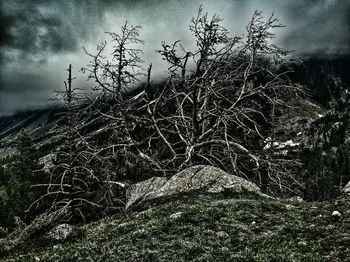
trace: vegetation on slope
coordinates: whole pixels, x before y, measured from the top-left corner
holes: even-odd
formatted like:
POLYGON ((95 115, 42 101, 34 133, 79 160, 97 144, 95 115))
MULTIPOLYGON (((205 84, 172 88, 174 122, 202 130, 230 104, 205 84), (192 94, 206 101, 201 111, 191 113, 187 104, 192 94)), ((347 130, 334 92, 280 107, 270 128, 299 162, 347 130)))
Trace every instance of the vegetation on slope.
MULTIPOLYGON (((345 261, 349 257, 350 229, 349 201, 309 203, 293 203, 282 200, 204 196, 188 196, 142 213, 124 213, 78 228, 76 234, 67 242, 48 242, 43 237, 53 225, 47 220, 45 231, 35 219, 28 228, 24 226, 46 210, 65 214, 63 221, 73 223, 92 221, 124 207, 124 186, 156 174, 168 177, 188 166, 206 163, 255 181, 265 193, 286 197, 300 195, 309 200, 323 200, 337 197, 350 178, 349 138, 350 134, 348 81, 340 81, 337 70, 322 69, 323 78, 311 74, 311 81, 295 81, 291 75, 291 64, 282 59, 287 53, 269 42, 275 35, 272 29, 281 27, 273 16, 264 21, 261 12, 255 12, 247 28, 247 38, 229 37, 227 30, 220 25, 221 20, 216 14, 211 18, 200 9, 189 27, 199 49, 187 52, 178 42, 169 45, 162 42, 162 49, 158 51, 169 64, 169 78, 163 83, 153 84, 151 80, 151 66, 147 69, 142 67, 141 50, 127 47, 129 43, 144 43, 139 38, 138 27, 123 25, 120 35, 111 33, 112 41, 117 43, 113 59, 120 62, 114 64, 104 58, 102 54, 107 42, 97 47, 97 54, 88 54, 93 61, 84 69, 95 82, 98 95, 90 100, 88 106, 73 105, 75 94, 71 88, 72 77, 70 72, 65 92, 58 92, 66 103, 65 112, 52 129, 47 123, 37 133, 46 138, 59 133, 59 139, 46 140, 40 147, 54 156, 46 155, 53 165, 48 171, 40 160, 40 151, 25 131, 19 133, 14 154, 0 161, 0 238, 0 250, 7 250, 3 257, 5 261, 208 261, 320 261, 324 260, 345 261), (332 98, 328 111, 309 102, 300 83, 325 91, 316 97, 323 106, 332 98), (134 95, 124 93, 147 74, 147 84, 134 95), (20 236, 3 248, 17 231, 20 236), (340 211, 339 215, 331 216, 334 210, 340 211), (192 59, 196 69, 188 63, 192 59), (21 226, 11 232, 16 224, 21 226), (279 71, 285 66, 286 72, 279 71)), ((25 118, 0 133, 0 139, 43 116, 39 113, 25 118)), ((8 125, 8 118, 0 126, 8 125)), ((13 145, 5 139, 5 145, 13 145)))
POLYGON ((192 195, 183 197, 163 205, 139 212, 120 214, 79 228, 75 237, 65 242, 51 242, 29 239, 22 247, 3 257, 3 261, 350 261, 350 201, 345 199, 329 202, 303 203, 280 200, 249 198, 233 198, 226 196, 192 195), (341 217, 331 215, 334 210, 341 212, 341 217))
POLYGON ((0 227, 12 228, 16 216, 27 222, 31 221, 37 214, 43 211, 40 209, 35 210, 36 213, 26 211, 31 203, 45 192, 39 187, 34 188, 33 185, 39 184, 42 181, 45 174, 42 169, 44 165, 40 164, 40 153, 34 144, 28 133, 23 129, 18 134, 15 141, 16 148, 15 153, 7 158, 4 166, 0 161, 0 227))

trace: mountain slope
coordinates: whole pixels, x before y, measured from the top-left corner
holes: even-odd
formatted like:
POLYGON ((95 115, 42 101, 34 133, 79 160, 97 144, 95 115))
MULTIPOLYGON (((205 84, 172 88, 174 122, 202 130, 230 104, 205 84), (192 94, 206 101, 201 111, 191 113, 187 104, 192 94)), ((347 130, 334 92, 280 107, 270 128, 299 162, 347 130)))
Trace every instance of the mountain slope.
POLYGON ((30 239, 22 246, 0 261, 292 261, 350 261, 350 201, 345 199, 331 202, 302 203, 283 200, 263 199, 249 197, 241 198, 229 196, 197 195, 188 195, 159 206, 140 212, 124 213, 78 228, 74 237, 66 242, 50 242, 40 239, 30 239), (341 217, 331 214, 336 210, 340 212, 341 217))

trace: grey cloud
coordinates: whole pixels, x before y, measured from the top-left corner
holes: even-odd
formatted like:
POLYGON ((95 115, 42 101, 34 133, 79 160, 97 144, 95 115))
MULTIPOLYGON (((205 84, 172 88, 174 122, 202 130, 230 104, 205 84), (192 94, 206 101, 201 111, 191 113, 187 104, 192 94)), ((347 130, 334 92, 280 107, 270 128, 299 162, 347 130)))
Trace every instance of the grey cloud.
MULTIPOLYGON (((296 50, 297 55, 311 54, 319 56, 325 54, 349 54, 349 38, 350 0, 191 0, 54 0, 2 0, 0 6, 0 20, 2 28, 0 32, 0 112, 12 111, 19 107, 45 104, 52 91, 62 88, 63 81, 66 77, 66 67, 70 62, 76 70, 87 64, 89 58, 83 54, 82 45, 93 51, 101 41, 108 38, 106 31, 117 32, 124 21, 142 25, 141 36, 146 42, 144 49, 144 60, 148 63, 153 62, 155 75, 163 72, 167 69, 154 50, 159 48, 161 40, 172 41, 182 39, 186 47, 193 45, 192 36, 188 32, 188 24, 201 3, 210 14, 217 13, 224 18, 224 23, 232 33, 241 34, 255 9, 262 10, 266 17, 275 11, 276 15, 287 27, 279 30, 276 41, 285 48, 296 50)), ((87 85, 85 81, 86 77, 77 73, 76 85, 87 85)))
POLYGON ((1 12, 1 20, 5 22, 4 31, 4 36, 0 43, 3 48, 15 49, 29 54, 33 54, 45 52, 75 51, 77 47, 77 42, 72 29, 63 22, 62 17, 58 17, 57 15, 51 15, 43 14, 38 8, 38 6, 28 6, 25 5, 18 9, 10 9, 8 13, 1 12))
POLYGON ((301 54, 327 54, 340 54, 344 53, 349 54, 350 52, 349 46, 350 42, 350 36, 348 32, 350 32, 350 1, 346 0, 329 0, 307 1, 295 0, 289 5, 285 13, 290 25, 286 35, 283 41, 284 45, 292 46, 301 54))

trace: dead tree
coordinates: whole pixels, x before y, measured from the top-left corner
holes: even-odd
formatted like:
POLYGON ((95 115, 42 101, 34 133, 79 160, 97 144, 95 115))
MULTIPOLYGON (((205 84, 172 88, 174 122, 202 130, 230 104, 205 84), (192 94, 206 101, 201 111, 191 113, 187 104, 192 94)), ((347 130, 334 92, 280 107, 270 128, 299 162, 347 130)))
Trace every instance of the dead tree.
POLYGON ((96 84, 95 89, 101 91, 111 97, 117 102, 121 102, 123 94, 130 90, 133 85, 140 80, 140 77, 144 76, 144 69, 142 66, 143 61, 140 57, 142 50, 134 47, 145 42, 138 38, 140 26, 129 26, 127 22, 121 27, 121 33, 118 34, 110 32, 106 33, 112 38, 110 44, 113 44, 110 56, 106 56, 106 54, 109 42, 105 41, 97 46, 97 54, 92 54, 84 48, 86 54, 91 57, 91 61, 87 67, 82 69, 83 71, 88 73, 88 78, 94 80, 96 84))
MULTIPOLYGON (((132 77, 112 68, 120 68, 122 61, 115 58, 116 64, 111 63, 102 56, 106 43, 98 46, 96 55, 88 54, 93 58, 90 64, 90 76, 97 84, 96 88, 112 93, 118 107, 118 113, 100 113, 111 119, 113 132, 117 138, 101 148, 99 152, 108 152, 114 156, 121 155, 126 163, 129 158, 145 163, 152 171, 169 176, 189 166, 196 164, 209 164, 262 183, 266 181, 284 191, 296 183, 290 168, 298 164, 296 161, 269 154, 264 148, 272 126, 271 121, 284 112, 289 98, 298 95, 300 87, 289 83, 285 77, 289 72, 279 70, 286 62, 285 58, 288 52, 270 42, 275 36, 273 30, 282 26, 273 15, 265 21, 261 12, 255 12, 246 28, 246 37, 230 37, 228 31, 221 25, 222 19, 216 15, 211 17, 200 8, 198 14, 191 21, 190 30, 194 37, 197 48, 193 50, 185 50, 180 41, 170 44, 162 43, 162 49, 157 51, 169 65, 169 77, 158 96, 154 98, 147 94, 148 84, 145 91, 133 97, 125 97, 121 91, 141 74, 137 73, 132 77), (115 94, 115 90, 122 93, 115 94)), ((131 37, 136 44, 142 41, 134 39, 139 33, 129 34, 130 30, 123 26, 121 35, 111 34, 117 40, 116 50, 124 50, 129 56, 132 62, 125 62, 126 65, 132 64, 138 69, 142 68, 138 63, 142 61, 129 53, 121 47, 123 37, 131 37)), ((119 59, 121 53, 117 51, 119 59)), ((136 30, 133 26, 131 31, 136 30)))
POLYGON ((99 179, 94 175, 94 170, 89 167, 90 155, 89 146, 85 138, 79 134, 79 108, 81 103, 82 95, 77 88, 72 87, 73 78, 72 77, 72 67, 70 64, 68 70, 68 79, 64 83, 66 88, 62 91, 56 91, 56 100, 64 104, 64 114, 65 124, 56 127, 61 132, 61 144, 54 152, 55 157, 54 166, 50 171, 50 175, 48 183, 33 186, 38 187, 47 187, 46 194, 43 195, 33 203, 30 208, 43 203, 49 203, 48 212, 55 212, 59 210, 65 213, 64 220, 75 220, 79 217, 85 222, 86 208, 101 208, 99 201, 92 197, 92 188, 96 188, 99 183, 99 179))
POLYGON ((245 38, 229 38, 227 30, 220 25, 221 19, 216 15, 209 18, 207 13, 203 14, 201 7, 197 16, 192 19, 190 30, 195 38, 197 50, 186 51, 178 42, 170 45, 163 43, 159 52, 170 65, 169 70, 171 75, 168 84, 157 99, 148 103, 148 112, 153 124, 155 135, 149 139, 161 144, 167 152, 166 157, 159 155, 155 156, 165 171, 175 172, 194 164, 204 163, 220 167, 233 173, 261 182, 266 180, 279 187, 282 192, 292 188, 297 181, 291 171, 298 163, 292 160, 270 155, 263 150, 264 141, 270 134, 266 132, 274 114, 283 114, 290 96, 296 95, 301 91, 299 86, 292 85, 284 78, 290 71, 279 71, 279 66, 286 64, 284 59, 288 52, 270 42, 275 36, 272 30, 282 26, 273 15, 265 21, 260 12, 255 12, 246 28, 247 32, 245 38), (193 61, 192 66, 188 61, 193 61))
POLYGON ((134 26, 130 25, 126 22, 121 28, 120 33, 106 33, 111 38, 111 42, 105 41, 97 47, 97 53, 94 54, 84 49, 86 54, 92 59, 87 67, 81 70, 89 75, 87 77, 95 82, 94 89, 97 95, 91 99, 91 106, 92 110, 98 113, 108 124, 101 128, 101 133, 108 139, 103 139, 96 147, 95 157, 102 163, 105 176, 105 180, 107 184, 114 185, 119 181, 125 178, 125 172, 130 169, 134 169, 142 152, 137 150, 135 139, 135 129, 139 128, 142 124, 135 119, 135 108, 130 94, 137 85, 140 85, 142 80, 146 79, 145 91, 151 96, 150 78, 152 65, 151 64, 146 72, 141 57, 143 51, 137 47, 145 43, 139 37, 139 32, 140 26, 134 26))

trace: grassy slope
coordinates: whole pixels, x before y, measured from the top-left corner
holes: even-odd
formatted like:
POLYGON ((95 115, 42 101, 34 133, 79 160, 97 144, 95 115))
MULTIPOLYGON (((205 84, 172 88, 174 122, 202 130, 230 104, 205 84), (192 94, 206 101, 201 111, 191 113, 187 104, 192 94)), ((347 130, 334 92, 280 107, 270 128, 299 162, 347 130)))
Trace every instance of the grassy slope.
POLYGON ((27 247, 15 251, 6 258, 1 258, 8 261, 187 261, 350 261, 350 200, 340 200, 331 202, 311 203, 295 203, 278 200, 268 200, 249 198, 242 199, 199 195, 184 197, 140 213, 119 215, 84 226, 82 235, 64 243, 40 243, 33 241, 27 243, 27 247), (342 220, 332 218, 331 214, 335 209, 342 213, 342 220), (184 212, 180 218, 169 218, 175 212, 184 212))

